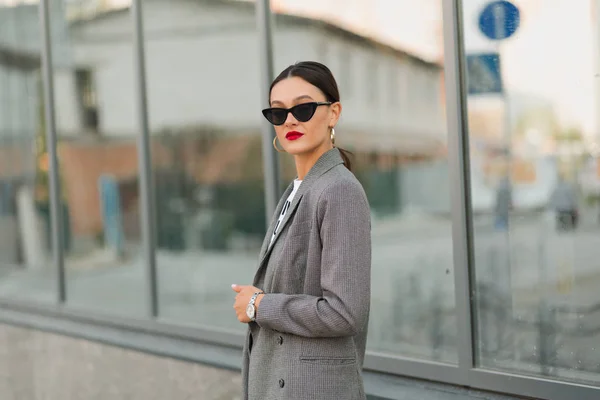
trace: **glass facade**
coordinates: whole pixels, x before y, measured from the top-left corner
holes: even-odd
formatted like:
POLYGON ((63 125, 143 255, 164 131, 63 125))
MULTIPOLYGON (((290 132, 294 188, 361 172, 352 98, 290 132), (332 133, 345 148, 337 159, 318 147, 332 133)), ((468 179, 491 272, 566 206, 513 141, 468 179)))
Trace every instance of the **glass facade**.
MULTIPOLYGON (((419 358, 447 363, 457 363, 455 303, 448 165, 446 148, 447 138, 442 91, 444 73, 442 52, 433 55, 403 52, 400 41, 381 42, 362 36, 349 34, 343 27, 365 24, 365 12, 390 27, 396 22, 388 18, 402 10, 401 4, 386 3, 379 9, 370 11, 371 1, 366 0, 349 3, 341 15, 333 2, 276 2, 283 12, 274 17, 274 64, 277 72, 298 60, 314 60, 327 64, 337 78, 344 110, 336 129, 336 144, 354 154, 354 172, 365 189, 372 211, 372 244, 373 248, 372 273, 372 311, 370 319, 368 348, 374 352, 419 358), (307 43, 302 46, 289 46, 289 43, 307 43)), ((429 36, 430 46, 440 45, 436 36, 442 24, 441 1, 418 5, 419 11, 431 13, 434 22, 423 32, 429 36)), ((296 176, 292 157, 282 156, 282 178, 286 185, 296 176)))
POLYGON ((555 1, 551 7, 536 1, 516 1, 522 21, 513 36, 501 41, 489 41, 479 28, 481 14, 485 15, 486 1, 463 0, 464 42, 467 64, 467 105, 470 167, 471 209, 473 216, 474 252, 476 361, 483 368, 598 384, 600 360, 598 313, 600 298, 596 278, 600 272, 600 264, 597 260, 600 244, 598 186, 600 179, 598 148, 600 112, 598 106, 598 2, 590 1, 573 2, 555 1), (487 65, 492 78, 498 83, 484 87, 482 71, 487 65), (568 39, 562 34, 569 31, 568 39))
POLYGON ((155 194, 156 252, 159 315, 164 318, 242 332, 244 327, 231 317, 231 283, 251 282, 258 254, 266 230, 263 167, 261 151, 261 114, 254 111, 260 109, 260 80, 259 37, 252 4, 229 4, 217 1, 209 7, 201 2, 182 2, 175 7, 171 2, 144 2, 143 16, 147 72, 149 130, 155 194))
POLYGON ((317 60, 329 66, 337 78, 344 108, 335 143, 354 154, 355 172, 369 197, 373 224, 372 304, 366 365, 369 370, 530 397, 565 399, 600 397, 600 295, 597 289, 600 267, 600 1, 470 0, 373 1, 261 0, 254 1, 118 0, 0 1, 0 300, 49 304, 79 315, 145 323, 161 332, 184 326, 204 342, 238 346, 245 330, 232 311, 231 284, 251 282, 272 206, 295 173, 293 160, 270 147, 273 131, 265 125, 259 110, 267 103, 264 77, 299 60, 317 60))

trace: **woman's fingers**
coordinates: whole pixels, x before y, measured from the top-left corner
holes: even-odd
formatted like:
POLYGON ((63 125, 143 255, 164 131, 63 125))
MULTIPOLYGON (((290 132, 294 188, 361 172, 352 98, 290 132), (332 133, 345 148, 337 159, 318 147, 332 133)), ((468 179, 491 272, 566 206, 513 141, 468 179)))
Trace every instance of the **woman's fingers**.
POLYGON ((231 286, 234 291, 238 293, 240 293, 243 288, 243 286, 235 284, 232 284, 231 286))

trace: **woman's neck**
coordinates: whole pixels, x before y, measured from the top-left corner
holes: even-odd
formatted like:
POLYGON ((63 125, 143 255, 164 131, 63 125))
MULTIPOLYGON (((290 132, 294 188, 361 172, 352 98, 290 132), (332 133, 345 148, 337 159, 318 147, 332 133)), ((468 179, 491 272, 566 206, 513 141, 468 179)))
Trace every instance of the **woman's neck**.
POLYGON ((322 155, 334 147, 329 143, 327 146, 323 146, 318 148, 311 152, 295 155, 295 160, 297 175, 299 180, 304 180, 304 179, 310 170, 316 163, 322 155))

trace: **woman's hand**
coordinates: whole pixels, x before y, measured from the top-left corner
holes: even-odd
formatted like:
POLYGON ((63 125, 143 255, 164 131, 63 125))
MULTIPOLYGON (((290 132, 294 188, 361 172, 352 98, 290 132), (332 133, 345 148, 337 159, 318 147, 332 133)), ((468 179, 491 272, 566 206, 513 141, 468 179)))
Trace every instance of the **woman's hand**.
MULTIPOLYGON (((249 323, 250 321, 246 313, 246 309, 252 296, 257 292, 261 292, 263 291, 253 286, 246 286, 233 284, 232 289, 237 293, 233 307, 236 313, 238 320, 242 323, 249 323)), ((258 312, 259 304, 262 298, 265 295, 261 294, 257 296, 254 306, 257 314, 258 312)))

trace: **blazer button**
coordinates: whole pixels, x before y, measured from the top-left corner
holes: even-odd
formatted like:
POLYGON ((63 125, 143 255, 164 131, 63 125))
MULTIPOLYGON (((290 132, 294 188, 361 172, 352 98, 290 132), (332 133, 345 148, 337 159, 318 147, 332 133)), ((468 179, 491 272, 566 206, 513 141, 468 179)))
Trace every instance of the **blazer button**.
POLYGON ((280 335, 277 339, 277 343, 280 345, 284 344, 283 343, 283 337, 281 336, 280 335))
POLYGON ((280 388, 283 388, 285 384, 284 380, 282 378, 281 380, 280 378, 279 383, 280 388))

